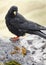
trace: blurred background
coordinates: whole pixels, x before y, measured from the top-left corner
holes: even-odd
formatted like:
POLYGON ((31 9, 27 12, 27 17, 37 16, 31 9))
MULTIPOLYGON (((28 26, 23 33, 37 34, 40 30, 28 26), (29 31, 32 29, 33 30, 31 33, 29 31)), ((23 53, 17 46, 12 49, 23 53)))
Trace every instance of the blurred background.
POLYGON ((20 14, 21 14, 27 19, 40 24, 46 26, 46 0, 0 0, 0 36, 9 37, 13 37, 14 35, 10 32, 9 31, 6 26, 5 23, 5 16, 10 7, 14 5, 18 7, 18 10, 20 14))

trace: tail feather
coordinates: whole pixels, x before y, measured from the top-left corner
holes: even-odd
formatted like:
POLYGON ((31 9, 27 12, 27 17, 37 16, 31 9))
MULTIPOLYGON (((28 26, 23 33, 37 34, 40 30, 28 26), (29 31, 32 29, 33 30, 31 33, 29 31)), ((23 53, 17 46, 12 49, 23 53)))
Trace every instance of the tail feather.
POLYGON ((39 26, 41 30, 46 30, 46 27, 42 26, 39 26))
POLYGON ((40 31, 36 31, 35 34, 40 36, 46 39, 46 34, 40 31))

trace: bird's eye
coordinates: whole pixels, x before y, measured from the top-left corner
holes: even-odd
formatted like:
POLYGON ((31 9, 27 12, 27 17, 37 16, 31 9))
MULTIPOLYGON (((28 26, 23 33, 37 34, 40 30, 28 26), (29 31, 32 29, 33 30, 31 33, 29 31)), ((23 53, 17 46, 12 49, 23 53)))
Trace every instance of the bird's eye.
POLYGON ((15 14, 13 15, 16 15, 16 11, 12 12, 15 14))

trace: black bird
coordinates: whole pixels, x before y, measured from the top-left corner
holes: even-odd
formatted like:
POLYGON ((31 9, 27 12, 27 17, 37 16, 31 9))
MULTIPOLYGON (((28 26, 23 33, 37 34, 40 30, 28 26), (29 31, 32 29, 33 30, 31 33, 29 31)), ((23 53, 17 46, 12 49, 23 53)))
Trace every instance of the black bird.
POLYGON ((6 18, 6 24, 9 30, 10 31, 14 34, 18 36, 18 37, 21 36, 25 35, 25 33, 33 34, 38 35, 46 39, 46 34, 41 31, 42 30, 46 30, 46 27, 40 25, 31 21, 26 20, 22 15, 18 13, 18 8, 16 6, 12 6, 9 10, 7 14, 6 15, 5 20, 6 18))

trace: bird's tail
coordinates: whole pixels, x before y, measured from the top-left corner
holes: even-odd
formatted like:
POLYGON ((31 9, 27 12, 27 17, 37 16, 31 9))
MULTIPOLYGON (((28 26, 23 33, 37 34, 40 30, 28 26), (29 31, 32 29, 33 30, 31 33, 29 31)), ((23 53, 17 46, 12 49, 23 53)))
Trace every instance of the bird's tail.
POLYGON ((35 34, 40 36, 46 39, 46 34, 40 31, 36 31, 35 34))
POLYGON ((42 30, 46 30, 46 27, 42 26, 39 26, 39 29, 42 30))

